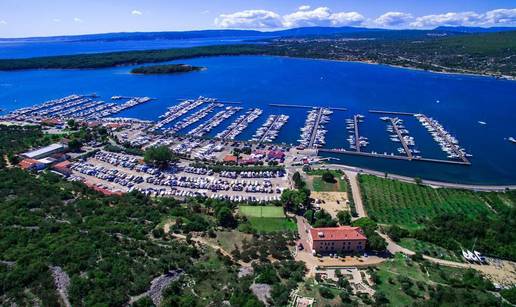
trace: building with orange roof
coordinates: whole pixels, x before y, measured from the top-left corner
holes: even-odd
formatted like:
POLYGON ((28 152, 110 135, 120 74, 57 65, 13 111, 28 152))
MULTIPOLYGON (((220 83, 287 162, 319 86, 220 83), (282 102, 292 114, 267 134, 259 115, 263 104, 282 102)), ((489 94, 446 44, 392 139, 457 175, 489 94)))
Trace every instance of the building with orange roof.
POLYGON ((313 252, 318 253, 350 253, 363 251, 366 246, 367 238, 360 227, 342 226, 338 227, 310 228, 310 235, 308 238, 309 243, 313 252))
POLYGON ((232 155, 226 155, 223 160, 224 162, 229 163, 236 163, 238 162, 238 158, 236 156, 232 155))
POLYGON ((45 168, 45 165, 37 160, 33 159, 24 159, 18 163, 19 167, 24 170, 40 170, 45 168))

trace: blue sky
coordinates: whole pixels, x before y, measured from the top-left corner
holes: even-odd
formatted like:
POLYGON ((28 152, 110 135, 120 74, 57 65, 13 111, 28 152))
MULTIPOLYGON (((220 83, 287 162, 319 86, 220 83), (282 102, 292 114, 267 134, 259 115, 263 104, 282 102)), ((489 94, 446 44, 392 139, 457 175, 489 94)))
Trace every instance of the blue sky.
POLYGON ((431 28, 441 25, 495 26, 516 26, 516 0, 391 0, 387 1, 373 0, 318 0, 310 1, 274 0, 121 0, 0 0, 0 37, 15 37, 61 35, 128 31, 167 31, 201 29, 229 28, 269 30, 302 26, 358 26, 392 28, 431 28))

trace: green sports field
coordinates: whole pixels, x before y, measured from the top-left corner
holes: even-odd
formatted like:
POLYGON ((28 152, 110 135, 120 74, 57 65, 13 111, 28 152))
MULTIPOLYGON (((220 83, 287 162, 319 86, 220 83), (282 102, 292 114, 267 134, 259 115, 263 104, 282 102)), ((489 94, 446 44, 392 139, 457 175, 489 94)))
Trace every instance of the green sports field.
POLYGON ((284 218, 285 216, 284 212, 282 207, 270 206, 240 206, 239 208, 241 214, 250 217, 276 218, 284 218))
POLYGON ((247 217, 250 226, 254 229, 259 232, 265 232, 265 233, 281 231, 295 231, 297 228, 296 223, 290 219, 286 218, 282 207, 270 206, 240 206, 239 209, 241 214, 247 217))

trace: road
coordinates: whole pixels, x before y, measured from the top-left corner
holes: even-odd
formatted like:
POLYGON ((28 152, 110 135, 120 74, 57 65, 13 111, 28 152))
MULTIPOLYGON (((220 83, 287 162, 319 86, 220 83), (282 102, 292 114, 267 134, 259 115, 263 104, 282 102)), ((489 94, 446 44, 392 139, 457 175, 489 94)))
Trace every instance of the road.
POLYGON ((359 218, 361 217, 365 217, 367 216, 363 203, 361 195, 359 183, 358 184, 357 172, 349 171, 344 171, 344 172, 350 183, 352 195, 356 210, 359 218))
MULTIPOLYGON (((478 191, 495 191, 502 192, 508 190, 516 190, 516 185, 473 185, 457 183, 435 181, 431 180, 422 180, 422 184, 431 186, 436 187, 451 188, 464 189, 478 191)), ((339 169, 345 171, 343 172, 349 171, 359 173, 374 175, 380 177, 385 177, 386 172, 383 172, 366 169, 351 166, 332 164, 325 164, 320 168, 339 169)), ((415 182, 415 178, 406 176, 391 174, 387 174, 387 178, 392 179, 396 179, 404 182, 413 183, 415 182)))

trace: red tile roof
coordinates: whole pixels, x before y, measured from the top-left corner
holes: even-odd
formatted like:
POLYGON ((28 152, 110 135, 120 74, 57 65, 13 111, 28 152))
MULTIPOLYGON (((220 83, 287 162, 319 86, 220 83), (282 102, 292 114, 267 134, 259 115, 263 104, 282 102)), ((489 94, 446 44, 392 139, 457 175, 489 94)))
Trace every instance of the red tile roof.
POLYGON ((238 160, 236 156, 232 155, 226 155, 223 160, 225 162, 237 162, 237 160, 238 160))
POLYGON ((29 169, 40 162, 36 161, 38 160, 32 159, 25 159, 19 162, 20 169, 21 168, 25 170, 29 169))
POLYGON ((367 240, 367 237, 363 233, 360 227, 341 226, 339 227, 312 228, 311 227, 310 232, 313 241, 330 241, 353 240, 367 240))
POLYGON ((71 164, 71 162, 66 160, 64 161, 63 161, 54 165, 53 168, 56 169, 69 169, 69 168, 71 164))

